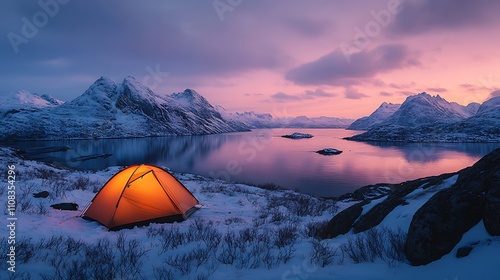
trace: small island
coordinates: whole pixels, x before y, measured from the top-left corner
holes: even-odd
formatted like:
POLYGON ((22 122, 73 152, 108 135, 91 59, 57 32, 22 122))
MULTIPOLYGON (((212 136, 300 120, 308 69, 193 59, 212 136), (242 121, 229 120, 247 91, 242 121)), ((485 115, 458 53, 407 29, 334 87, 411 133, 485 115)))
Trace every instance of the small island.
POLYGON ((316 151, 316 153, 323 155, 337 155, 341 153, 342 153, 342 151, 337 149, 331 148, 327 148, 320 150, 316 151))
POLYGON ((310 134, 301 133, 297 132, 294 132, 294 133, 286 135, 282 135, 281 137, 295 139, 311 138, 314 136, 310 134))

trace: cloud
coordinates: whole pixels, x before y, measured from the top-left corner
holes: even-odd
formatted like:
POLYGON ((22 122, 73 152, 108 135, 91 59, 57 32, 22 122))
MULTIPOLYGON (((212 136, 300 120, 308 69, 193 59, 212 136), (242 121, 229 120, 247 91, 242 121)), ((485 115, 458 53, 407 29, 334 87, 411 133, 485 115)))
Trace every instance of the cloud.
POLYGON ((462 89, 470 92, 474 92, 495 91, 499 89, 499 87, 495 84, 494 86, 493 83, 487 85, 485 84, 477 85, 468 83, 464 83, 459 85, 462 89))
POLYGON ((400 35, 405 36, 445 29, 451 30, 474 26, 479 27, 490 23, 498 19, 497 11, 500 9, 500 1, 494 0, 478 0, 474 1, 466 0, 443 0, 439 1, 429 0, 423 0, 419 1, 404 1, 401 12, 397 14, 394 23, 390 25, 389 30, 392 35, 400 35))
POLYGON ((351 87, 346 87, 344 91, 344 94, 345 98, 352 99, 359 99, 367 97, 369 97, 369 96, 363 93, 362 93, 351 87))
POLYGON ((260 93, 245 93, 244 96, 261 96, 264 94, 260 93))
POLYGON ((321 89, 315 89, 317 90, 313 91, 308 90, 303 94, 306 99, 312 99, 318 97, 332 97, 336 96, 336 94, 327 92, 321 89))
POLYGON ((373 77, 378 74, 419 64, 417 60, 411 55, 409 51, 404 45, 396 44, 391 44, 387 45, 382 45, 372 50, 366 50, 350 55, 349 60, 344 55, 340 49, 338 49, 323 56, 314 61, 302 65, 286 73, 285 78, 297 84, 304 85, 333 85, 348 86, 360 83, 360 79, 373 77))
POLYGON ((301 98, 295 95, 288 94, 281 92, 279 92, 274 94, 270 97, 273 99, 280 102, 287 101, 294 101, 301 100, 301 98))
POLYGON ((317 89, 313 91, 311 90, 307 90, 302 93, 298 94, 289 94, 281 92, 276 93, 271 96, 273 100, 278 102, 295 101, 307 100, 321 98, 327 98, 337 96, 337 94, 327 92, 321 89, 317 89))
POLYGON ((392 88, 399 89, 405 89, 414 87, 416 84, 415 82, 411 82, 406 84, 401 84, 391 83, 388 85, 392 88))
POLYGON ((302 37, 311 38, 317 38, 323 36, 326 32, 331 31, 332 25, 328 23, 328 21, 311 18, 297 17, 288 17, 284 19, 284 23, 290 28, 290 30, 302 37))
POLYGON ((378 94, 381 96, 393 96, 393 93, 390 93, 385 91, 382 91, 378 94))
POLYGON ((397 93, 399 93, 399 94, 407 96, 415 95, 417 93, 410 91, 401 91, 397 93))
POLYGON ((426 91, 439 93, 443 92, 447 92, 448 90, 445 88, 437 87, 433 87, 435 88, 427 88, 426 91))
POLYGON ((500 90, 496 90, 490 93, 490 98, 499 97, 500 95, 500 90))

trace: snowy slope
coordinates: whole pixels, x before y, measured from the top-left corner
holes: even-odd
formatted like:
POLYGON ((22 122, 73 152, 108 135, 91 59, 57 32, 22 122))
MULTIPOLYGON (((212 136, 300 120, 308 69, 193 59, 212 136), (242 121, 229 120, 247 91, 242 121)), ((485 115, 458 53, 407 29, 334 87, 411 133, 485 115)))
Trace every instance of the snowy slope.
POLYGON ((353 122, 348 128, 352 130, 368 130, 381 123, 391 116, 395 112, 400 108, 401 104, 396 104, 383 102, 373 113, 366 117, 363 117, 353 122))
POLYGON ((26 91, 20 91, 15 93, 11 92, 6 94, 0 95, 0 110, 11 109, 39 109, 49 107, 54 107, 65 102, 58 100, 51 96, 47 95, 40 95, 26 91))
POLYGON ((458 104, 451 104, 439 96, 440 95, 432 96, 424 92, 417 95, 409 96, 396 112, 387 118, 381 125, 419 126, 422 125, 438 123, 451 123, 471 116, 470 114, 466 114, 458 104))
MULTIPOLYGON (((356 263, 350 258, 344 246, 361 235, 350 232, 335 238, 318 241, 313 238, 314 230, 339 211, 356 203, 319 199, 288 191, 272 191, 241 184, 235 184, 188 174, 173 173, 198 199, 203 206, 185 222, 169 224, 154 224, 144 227, 109 232, 100 224, 79 218, 79 211, 60 211, 52 209, 48 205, 63 202, 77 203, 82 210, 92 199, 97 191, 121 167, 112 167, 92 173, 58 169, 38 162, 21 160, 8 149, 0 148, 0 160, 16 165, 15 171, 19 176, 16 191, 17 206, 16 257, 16 275, 2 268, 0 279, 59 279, 100 277, 106 279, 326 279, 498 279, 500 239, 489 235, 482 221, 467 231, 451 253, 436 261, 424 266, 411 266, 406 260, 393 262, 381 257, 375 257, 372 261, 356 263), (455 258, 457 248, 476 243, 469 257, 455 258), (31 194, 46 190, 51 193, 47 199, 33 198, 31 194)), ((436 193, 451 188, 457 179, 456 175, 433 185, 422 184, 404 196, 405 203, 398 206, 386 216, 376 230, 406 231, 410 223, 412 214, 436 193)), ((362 207, 364 215, 384 201, 383 196, 362 207)), ((7 230, 4 226, 4 237, 0 237, 0 250, 8 252, 7 230)), ((4 189, 0 199, 0 204, 7 205, 7 196, 4 189)), ((3 210, 0 214, 5 221, 8 215, 3 210)))
POLYGON ((351 140, 368 141, 425 141, 448 142, 500 142, 500 111, 498 108, 498 97, 493 98, 479 106, 475 102, 466 106, 462 106, 456 103, 450 103, 439 96, 431 96, 425 92, 420 94, 408 97, 398 110, 379 125, 362 134, 347 138, 351 140))
POLYGON ((22 111, 1 119, 0 124, 6 128, 1 140, 30 140, 72 138, 105 138, 138 137, 166 135, 185 135, 218 133, 249 130, 247 126, 242 123, 226 121, 212 105, 196 92, 188 89, 181 93, 170 95, 161 95, 154 92, 131 77, 125 78, 123 82, 118 84, 106 77, 101 77, 80 96, 69 102, 56 106, 47 106, 33 112, 22 111))

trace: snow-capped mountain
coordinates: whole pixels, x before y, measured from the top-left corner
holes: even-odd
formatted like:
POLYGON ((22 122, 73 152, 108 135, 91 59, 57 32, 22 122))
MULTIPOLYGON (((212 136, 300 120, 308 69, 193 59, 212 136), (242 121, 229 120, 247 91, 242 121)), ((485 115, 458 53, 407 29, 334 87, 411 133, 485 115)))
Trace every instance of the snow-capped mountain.
POLYGON ((350 125, 354 121, 351 119, 320 116, 322 117, 308 117, 304 116, 292 117, 274 117, 270 114, 264 114, 252 112, 234 113, 228 113, 222 107, 218 107, 219 112, 228 119, 231 119, 245 124, 252 128, 344 128, 350 125))
POLYGON ((471 116, 471 114, 465 110, 464 106, 461 106, 456 103, 452 104, 447 101, 438 95, 432 96, 424 92, 408 97, 396 112, 387 118, 382 124, 385 125, 389 124, 393 125, 412 126, 417 126, 439 122, 440 123, 454 122, 471 116))
POLYGON ((401 104, 396 104, 383 102, 373 113, 368 116, 363 117, 353 122, 347 129, 354 130, 368 130, 381 123, 393 114, 400 108, 401 104))
POLYGON ((0 96, 0 110, 7 111, 5 110, 38 109, 49 107, 57 106, 65 102, 56 99, 49 95, 39 95, 35 93, 31 93, 23 90, 18 92, 11 92, 0 96))
POLYGON ((408 97, 398 110, 384 121, 375 127, 362 134, 347 138, 351 140, 368 141, 425 141, 448 142, 500 142, 500 109, 498 103, 498 96, 487 101, 480 106, 476 103, 472 103, 466 106, 462 106, 456 103, 449 103, 438 95, 432 96, 424 92, 420 94, 408 97))
MULTIPOLYGON (((9 115, 1 119, 0 124, 5 128, 1 140, 29 140, 75 138, 104 138, 158 136, 163 135, 185 135, 218 133, 249 130, 245 124, 233 121, 229 122, 225 120, 215 108, 204 98, 193 90, 188 89, 183 92, 170 95, 160 95, 138 82, 132 77, 125 78, 123 82, 118 84, 106 77, 101 77, 90 86, 82 95, 71 101, 63 104, 43 107, 35 111, 20 111, 9 115)), ((49 103, 50 98, 43 98, 49 103)), ((41 102, 36 98, 37 104, 41 102)))

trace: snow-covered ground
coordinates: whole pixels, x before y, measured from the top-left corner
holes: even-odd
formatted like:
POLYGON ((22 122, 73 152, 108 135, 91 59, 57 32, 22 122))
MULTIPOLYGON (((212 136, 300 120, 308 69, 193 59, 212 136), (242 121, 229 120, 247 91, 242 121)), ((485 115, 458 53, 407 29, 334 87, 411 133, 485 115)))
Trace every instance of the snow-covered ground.
MULTIPOLYGON (((241 184, 236 184, 189 174, 173 173, 198 199, 203 206, 185 222, 169 224, 154 224, 145 227, 109 232, 100 224, 79 218, 80 211, 61 211, 50 208, 51 204, 66 202, 78 203, 81 211, 86 207, 100 187, 122 167, 113 167, 92 173, 52 168, 42 163, 19 159, 10 149, 0 148, 0 159, 3 164, 4 186, 0 191, 0 204, 5 206, 1 217, 7 224, 8 212, 7 173, 8 165, 15 165, 16 209, 16 255, 15 274, 6 269, 10 266, 3 260, 0 279, 97 279, 343 279, 499 279, 500 253, 500 239, 489 237, 481 222, 464 235, 463 239, 450 254, 426 266, 414 267, 404 261, 399 262, 376 256, 373 261, 356 263, 341 248, 360 235, 349 233, 336 238, 319 241, 312 237, 315 229, 331 219, 333 215, 355 203, 320 199, 286 190, 269 190, 241 184), (456 249, 472 242, 480 242, 467 258, 455 258, 456 249), (45 190, 51 192, 48 198, 33 198, 31 194, 45 190)), ((437 191, 451 186, 456 179, 455 175, 438 186, 425 189, 420 188, 404 197, 409 204, 395 209, 377 228, 380 232, 399 229, 406 230, 414 212, 437 191)), ((4 254, 9 251, 9 230, 4 225, 0 239, 0 248, 4 254)), ((363 207, 367 211, 382 199, 378 199, 363 207)))

